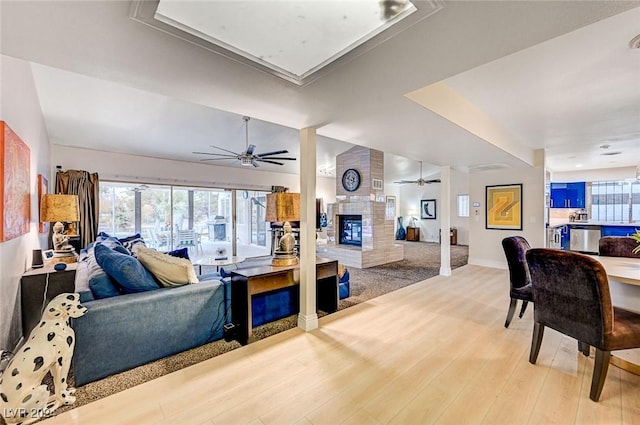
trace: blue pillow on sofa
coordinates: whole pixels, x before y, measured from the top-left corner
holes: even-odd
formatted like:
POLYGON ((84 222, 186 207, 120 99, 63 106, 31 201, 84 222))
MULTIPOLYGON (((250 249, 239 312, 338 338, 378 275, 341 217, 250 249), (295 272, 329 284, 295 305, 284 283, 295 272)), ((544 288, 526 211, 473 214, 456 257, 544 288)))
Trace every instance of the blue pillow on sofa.
POLYGON ((134 257, 113 250, 102 244, 96 244, 94 249, 97 262, 105 271, 112 278, 122 287, 124 293, 129 293, 140 292, 158 289, 159 287, 151 273, 145 269, 143 265, 134 257))
POLYGON ((86 250, 87 274, 87 284, 94 298, 97 299, 107 298, 120 295, 120 290, 116 283, 111 278, 102 268, 98 263, 95 256, 95 244, 91 243, 86 250))
POLYGON ((189 248, 186 247, 178 249, 172 251, 166 252, 164 253, 171 256, 179 258, 183 258, 189 260, 190 258, 188 253, 188 249, 189 248))
POLYGON ((141 243, 146 246, 145 242, 140 233, 137 233, 137 234, 123 238, 121 238, 117 239, 120 244, 127 249, 132 253, 133 253, 133 248, 136 244, 141 243))

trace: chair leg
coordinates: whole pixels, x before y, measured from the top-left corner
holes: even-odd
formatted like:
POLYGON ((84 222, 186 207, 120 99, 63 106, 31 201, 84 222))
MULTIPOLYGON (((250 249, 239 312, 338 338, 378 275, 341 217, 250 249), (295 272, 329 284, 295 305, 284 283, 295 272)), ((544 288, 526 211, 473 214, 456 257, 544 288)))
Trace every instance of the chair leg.
POLYGON ((590 399, 597 402, 599 400, 604 384, 608 370, 611 355, 610 351, 606 351, 596 348, 596 352, 594 368, 591 387, 590 394, 590 399))
POLYGON ((529 361, 531 364, 535 364, 537 360, 543 337, 544 331, 545 326, 535 321, 533 331, 531 348, 530 351, 529 361))
POLYGON ((578 341, 578 348, 579 350, 584 356, 589 357, 590 353, 590 345, 580 341, 578 341))
POLYGON ((517 299, 513 298, 511 298, 508 312, 506 320, 504 325, 506 329, 507 328, 508 328, 511 321, 514 315, 516 309, 517 299))
POLYGON ((524 314, 528 304, 528 301, 523 301, 523 302, 519 316, 519 318, 522 318, 524 314))

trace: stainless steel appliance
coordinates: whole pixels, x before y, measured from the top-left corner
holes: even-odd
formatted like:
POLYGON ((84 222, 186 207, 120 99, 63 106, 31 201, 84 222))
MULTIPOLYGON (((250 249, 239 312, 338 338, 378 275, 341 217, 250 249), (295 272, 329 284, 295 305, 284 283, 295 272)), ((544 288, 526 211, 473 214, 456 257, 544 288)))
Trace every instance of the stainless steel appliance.
POLYGON ((599 249, 599 240, 601 236, 601 231, 599 226, 574 226, 571 226, 570 233, 569 248, 571 251, 575 251, 589 253, 598 253, 599 249))
POLYGON ((561 240, 561 227, 549 227, 547 230, 547 247, 549 248, 562 249, 561 240))

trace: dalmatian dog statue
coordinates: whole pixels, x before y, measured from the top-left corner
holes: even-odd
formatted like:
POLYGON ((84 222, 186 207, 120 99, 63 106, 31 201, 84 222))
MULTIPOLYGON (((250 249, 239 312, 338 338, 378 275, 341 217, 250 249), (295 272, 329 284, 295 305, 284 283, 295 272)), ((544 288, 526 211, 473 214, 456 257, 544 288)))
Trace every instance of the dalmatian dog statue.
POLYGON ((48 304, 39 323, 31 332, 26 342, 12 358, 0 379, 0 413, 8 424, 26 425, 34 422, 50 414, 62 405, 75 403, 74 388, 68 387, 67 380, 75 345, 75 334, 69 323, 69 318, 81 317, 88 310, 79 302, 79 293, 65 293, 57 296, 48 304), (53 377, 55 391, 52 395, 42 381, 48 371, 53 377))

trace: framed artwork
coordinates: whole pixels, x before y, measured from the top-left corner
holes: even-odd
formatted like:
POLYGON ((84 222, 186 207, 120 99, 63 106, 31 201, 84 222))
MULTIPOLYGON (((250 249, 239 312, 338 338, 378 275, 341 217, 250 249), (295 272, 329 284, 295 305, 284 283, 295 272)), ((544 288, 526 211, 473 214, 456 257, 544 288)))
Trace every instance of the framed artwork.
POLYGON ((436 199, 422 199, 421 202, 420 209, 421 219, 437 219, 436 210, 436 199))
POLYGON ((396 214, 396 197, 394 196, 386 196, 385 201, 385 219, 390 220, 390 219, 394 219, 396 214))
POLYGON ((522 184, 511 184, 509 185, 504 185, 486 186, 486 229, 515 230, 523 230, 522 215, 522 184))
POLYGON ((51 261, 53 259, 54 255, 54 250, 50 249, 52 250, 47 250, 43 251, 43 257, 45 262, 51 261))
MULTIPOLYGON (((48 182, 46 178, 42 175, 38 173, 38 211, 40 211, 41 205, 42 196, 48 193, 48 182)), ((39 233, 48 233, 49 229, 49 223, 40 221, 39 224, 39 233)))
POLYGON ((29 232, 30 220, 30 201, 31 197, 30 174, 30 149, 4 121, 0 121, 0 215, 0 242, 8 241, 29 232))

